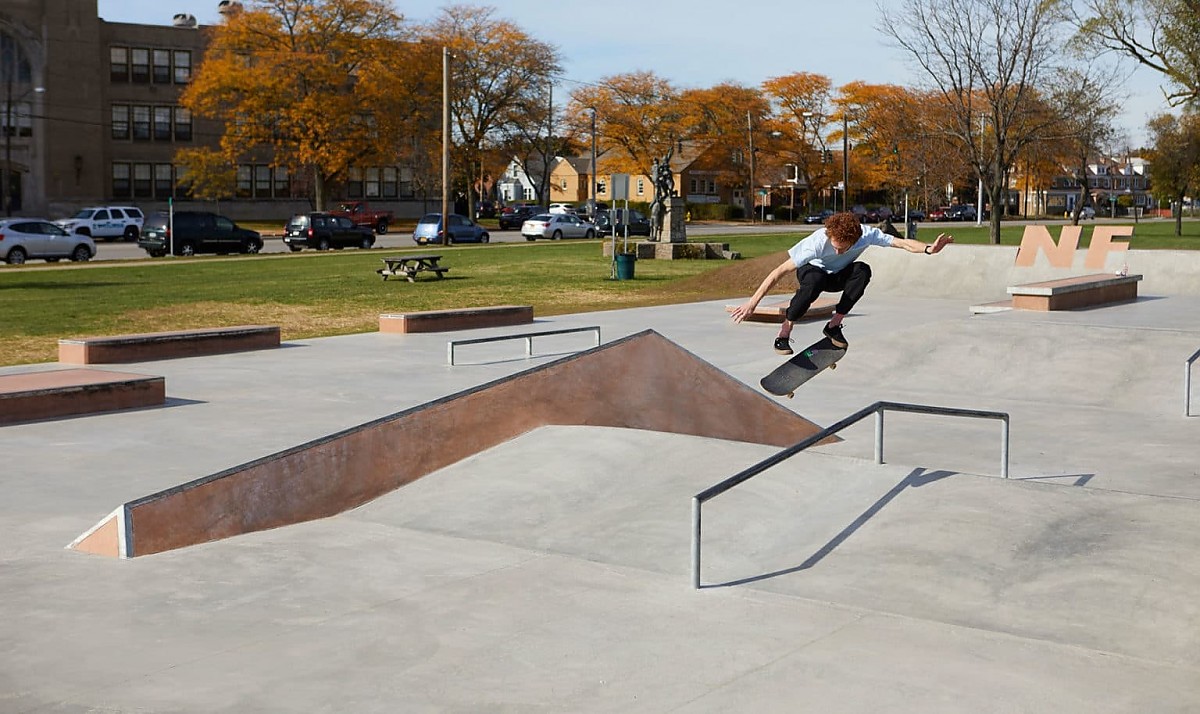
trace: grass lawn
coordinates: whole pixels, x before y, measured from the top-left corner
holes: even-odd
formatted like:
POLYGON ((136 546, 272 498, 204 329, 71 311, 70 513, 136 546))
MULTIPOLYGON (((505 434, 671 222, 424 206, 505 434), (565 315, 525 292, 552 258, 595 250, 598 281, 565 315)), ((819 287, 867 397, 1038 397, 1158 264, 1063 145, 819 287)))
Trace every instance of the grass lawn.
MULTIPOLYGON (((0 292, 5 310, 0 326, 0 365, 56 361, 58 338, 132 333, 245 324, 279 324, 284 340, 377 330, 379 313, 509 304, 530 304, 538 316, 717 299, 749 294, 772 266, 752 259, 781 254, 812 228, 797 226, 797 233, 707 237, 702 240, 729 242, 745 261, 638 261, 633 281, 611 281, 611 260, 602 257, 599 241, 496 244, 442 248, 443 264, 451 268, 444 280, 421 277, 416 284, 401 280, 382 281, 376 273, 382 255, 405 252, 397 249, 227 257, 172 258, 73 265, 34 264, 0 268, 0 292)), ((1171 222, 1143 222, 1135 229, 1133 248, 1200 248, 1200 222, 1184 222, 1184 238, 1173 238, 1171 222)), ((922 228, 919 237, 929 242, 939 229, 952 232, 961 243, 988 243, 987 228, 949 224, 922 228)), ((1006 225, 1001 236, 1003 244, 1018 245, 1024 227, 1006 225)), ((1090 236, 1090 226, 1085 228, 1084 244, 1090 236)))

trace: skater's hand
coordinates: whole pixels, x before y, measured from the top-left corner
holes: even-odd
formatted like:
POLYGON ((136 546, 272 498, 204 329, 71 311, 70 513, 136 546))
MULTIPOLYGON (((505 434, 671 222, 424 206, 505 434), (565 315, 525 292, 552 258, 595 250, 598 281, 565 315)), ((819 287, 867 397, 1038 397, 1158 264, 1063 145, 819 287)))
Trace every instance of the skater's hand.
POLYGON ((740 323, 753 313, 757 305, 757 301, 748 301, 748 302, 734 309, 731 315, 731 319, 736 323, 740 323))
POLYGON ((938 235, 931 247, 930 253, 935 254, 939 252, 947 245, 954 242, 953 236, 945 233, 938 235))

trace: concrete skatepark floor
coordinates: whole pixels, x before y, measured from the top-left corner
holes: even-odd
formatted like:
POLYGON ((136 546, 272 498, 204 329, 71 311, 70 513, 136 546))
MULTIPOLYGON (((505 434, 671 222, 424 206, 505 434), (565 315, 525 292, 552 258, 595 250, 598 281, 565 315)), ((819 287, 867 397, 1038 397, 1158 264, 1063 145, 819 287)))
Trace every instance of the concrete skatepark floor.
MULTIPOLYGON (((970 315, 965 300, 908 297, 871 291, 846 324, 851 347, 836 373, 823 373, 784 405, 824 426, 880 399, 1009 412, 1012 418, 1011 479, 1000 479, 996 424, 917 415, 887 416, 886 464, 873 464, 870 423, 846 430, 843 442, 806 452, 705 505, 703 589, 692 590, 688 573, 690 496, 774 452, 774 447, 623 429, 551 426, 525 434, 340 516, 126 561, 86 555, 62 548, 119 503, 554 359, 587 340, 546 346, 547 355, 524 360, 520 343, 477 349, 457 368, 445 365, 445 335, 360 335, 294 342, 278 350, 128 365, 130 371, 167 377, 167 407, 0 428, 7 464, 0 471, 0 598, 0 712, 780 711, 861 712, 1162 712, 1200 709, 1200 578, 1193 563, 1200 546, 1200 417, 1183 417, 1180 369, 1200 344, 1200 298, 1158 295, 1127 304, 1065 313, 970 315), (332 372, 319 367, 351 360, 357 369, 332 372)), ((781 360, 770 349, 772 325, 731 325, 725 301, 564 316, 542 321, 546 327, 601 326, 606 341, 650 327, 750 386, 781 360)), ((463 333, 464 338, 522 331, 507 328, 463 333)), ((797 327, 797 342, 820 331, 811 324, 797 327)))

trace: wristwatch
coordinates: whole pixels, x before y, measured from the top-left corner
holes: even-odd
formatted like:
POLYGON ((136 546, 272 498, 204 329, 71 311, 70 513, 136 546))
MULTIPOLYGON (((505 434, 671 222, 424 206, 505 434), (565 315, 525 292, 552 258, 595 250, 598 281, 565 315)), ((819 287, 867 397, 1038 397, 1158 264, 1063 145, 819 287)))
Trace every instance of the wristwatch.
POLYGON ((932 254, 932 246, 927 244, 924 248, 924 252, 927 256, 932 254))

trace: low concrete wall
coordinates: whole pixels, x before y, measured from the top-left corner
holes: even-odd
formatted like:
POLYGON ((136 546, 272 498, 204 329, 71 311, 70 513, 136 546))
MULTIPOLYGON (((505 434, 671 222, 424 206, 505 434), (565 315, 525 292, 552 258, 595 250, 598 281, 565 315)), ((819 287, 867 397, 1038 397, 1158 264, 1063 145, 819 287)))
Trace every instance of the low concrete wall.
MULTIPOLYGON (((861 259, 871 265, 873 277, 869 292, 891 292, 908 296, 957 299, 969 301, 1007 300, 1007 288, 1014 285, 1058 279, 1098 272, 1084 265, 1085 251, 1079 250, 1070 269, 1053 268, 1043 254, 1039 256, 1033 267, 1023 268, 1014 266, 1018 248, 1014 246, 949 245, 940 255, 927 256, 896 249, 870 248, 861 259)), ((1143 276, 1140 291, 1143 295, 1200 295, 1200 251, 1154 250, 1131 250, 1109 254, 1104 271, 1114 273, 1123 268, 1143 276)), ((928 242, 933 236, 927 234, 920 237, 928 242)))
POLYGON ((384 314, 379 315, 379 331, 386 333, 425 333, 508 326, 533 323, 533 306, 502 305, 498 306, 384 314))

